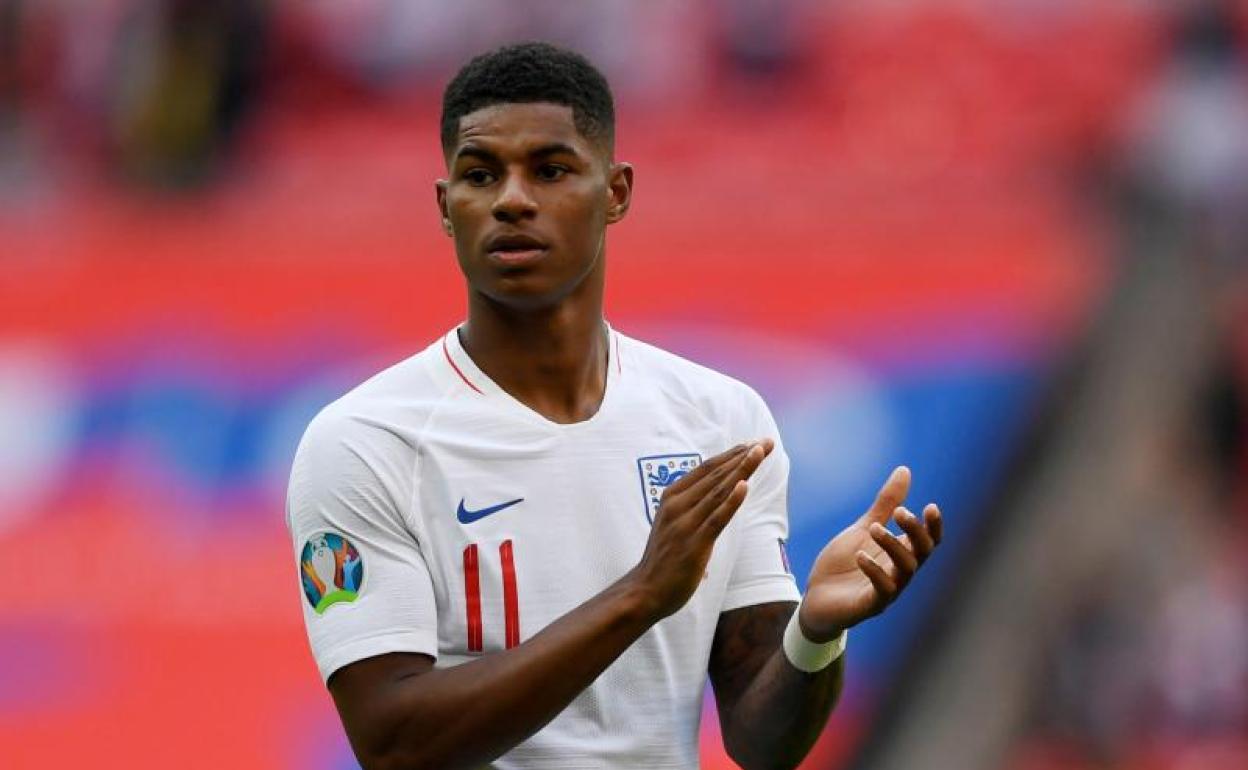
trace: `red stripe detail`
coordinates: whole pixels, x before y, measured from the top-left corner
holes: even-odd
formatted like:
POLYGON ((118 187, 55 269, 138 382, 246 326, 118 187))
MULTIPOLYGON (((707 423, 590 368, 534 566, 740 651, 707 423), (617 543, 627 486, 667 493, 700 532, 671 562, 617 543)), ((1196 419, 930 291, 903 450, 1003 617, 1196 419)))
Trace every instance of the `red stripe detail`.
POLYGON ((508 649, 517 646, 520 642, 520 635, 517 582, 514 563, 513 544, 511 540, 506 540, 499 547, 502 569, 505 617, 505 645, 508 649))
POLYGON ((449 352, 445 336, 442 341, 444 354, 449 364, 462 380, 473 390, 480 394, 484 395, 482 391, 478 388, 469 380, 455 363, 449 352))
POLYGON ((483 648, 483 629, 482 618, 478 553, 478 548, 476 544, 471 544, 464 549, 463 556, 467 613, 467 636, 468 650, 472 652, 480 652, 483 648))

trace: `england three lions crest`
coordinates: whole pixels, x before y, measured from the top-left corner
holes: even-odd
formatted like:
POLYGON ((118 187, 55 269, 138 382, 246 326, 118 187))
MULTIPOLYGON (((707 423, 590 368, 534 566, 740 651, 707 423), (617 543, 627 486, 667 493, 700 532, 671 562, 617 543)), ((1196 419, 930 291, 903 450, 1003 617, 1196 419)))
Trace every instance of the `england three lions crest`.
POLYGON ((652 525, 658 510, 665 489, 686 475, 699 465, 702 460, 701 455, 694 453, 659 455, 639 458, 637 462, 647 519, 652 525))

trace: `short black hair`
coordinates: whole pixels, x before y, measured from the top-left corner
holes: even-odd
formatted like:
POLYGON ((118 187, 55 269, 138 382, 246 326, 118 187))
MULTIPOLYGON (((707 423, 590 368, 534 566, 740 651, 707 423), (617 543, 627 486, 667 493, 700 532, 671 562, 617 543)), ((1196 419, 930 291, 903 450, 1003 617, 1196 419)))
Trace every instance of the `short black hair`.
POLYGON ((461 118, 474 111, 497 104, 547 102, 571 107, 576 129, 588 139, 602 141, 610 151, 614 138, 614 100, 606 78, 582 54, 544 42, 527 42, 504 46, 474 57, 452 79, 443 93, 441 123, 441 142, 445 154, 454 146, 461 118))

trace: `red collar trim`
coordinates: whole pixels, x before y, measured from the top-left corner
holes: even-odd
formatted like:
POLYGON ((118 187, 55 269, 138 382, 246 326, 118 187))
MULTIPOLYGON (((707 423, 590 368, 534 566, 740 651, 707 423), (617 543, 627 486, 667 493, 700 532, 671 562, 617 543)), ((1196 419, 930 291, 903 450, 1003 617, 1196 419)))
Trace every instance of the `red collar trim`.
MULTIPOLYGON (((455 363, 449 351, 445 335, 442 341, 442 346, 444 354, 448 363, 455 372, 471 389, 479 394, 484 395, 483 391, 481 390, 469 380, 460 368, 455 363)), ((456 333, 454 330, 450 333, 456 333)))

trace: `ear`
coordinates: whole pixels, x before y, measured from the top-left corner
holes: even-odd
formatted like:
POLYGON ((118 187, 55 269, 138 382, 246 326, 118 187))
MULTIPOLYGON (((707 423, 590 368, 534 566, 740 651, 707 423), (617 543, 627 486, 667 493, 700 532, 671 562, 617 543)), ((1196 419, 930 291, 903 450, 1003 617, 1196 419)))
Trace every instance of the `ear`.
POLYGON ((447 204, 447 193, 449 185, 449 181, 445 179, 440 179, 435 182, 435 192, 440 215, 442 228, 447 236, 453 236, 453 232, 447 204))
POLYGON ((613 224, 623 219, 629 210, 634 180, 634 174, 633 167, 628 163, 620 162, 611 164, 608 174, 608 195, 607 224, 613 224))

